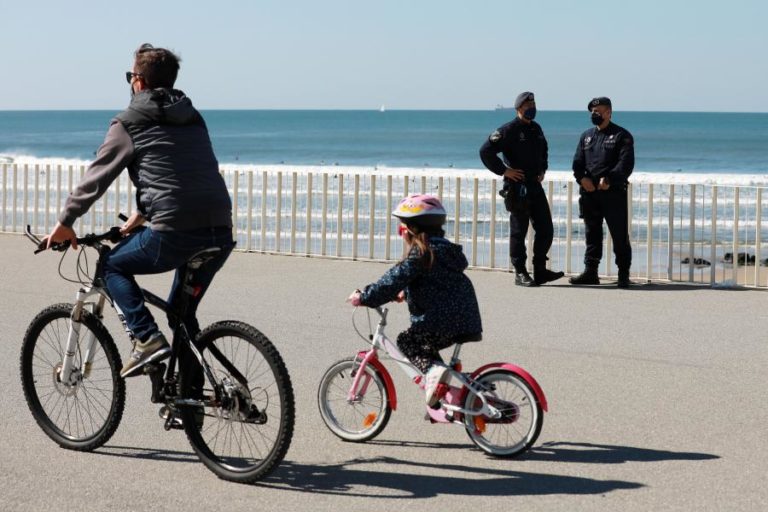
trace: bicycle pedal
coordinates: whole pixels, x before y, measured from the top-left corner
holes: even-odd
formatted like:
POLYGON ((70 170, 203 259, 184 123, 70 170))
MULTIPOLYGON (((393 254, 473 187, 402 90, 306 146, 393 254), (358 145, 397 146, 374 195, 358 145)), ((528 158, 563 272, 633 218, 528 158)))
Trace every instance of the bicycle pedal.
POLYGON ((182 420, 178 417, 176 413, 172 412, 168 406, 164 406, 160 408, 158 413, 160 417, 165 420, 164 427, 165 430, 168 431, 172 429, 180 430, 184 429, 182 420))
POLYGON ((440 410, 442 407, 442 403, 439 401, 434 404, 429 406, 428 407, 433 410, 440 410))

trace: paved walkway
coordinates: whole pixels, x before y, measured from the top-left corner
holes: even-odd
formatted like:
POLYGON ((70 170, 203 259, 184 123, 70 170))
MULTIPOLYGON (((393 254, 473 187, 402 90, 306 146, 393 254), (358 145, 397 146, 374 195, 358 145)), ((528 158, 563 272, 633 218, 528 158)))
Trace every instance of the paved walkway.
MULTIPOLYGON (((471 271, 481 304, 486 341, 467 348, 464 359, 466 369, 491 360, 512 360, 536 375, 551 403, 539 441, 529 454, 514 460, 495 460, 474 449, 462 428, 425 423, 421 395, 394 369, 401 405, 378 440, 367 444, 344 444, 326 430, 316 409, 316 386, 327 365, 362 348, 350 325, 351 308, 343 303, 349 291, 376 279, 387 267, 380 264, 235 253, 215 282, 201 308, 201 324, 228 317, 254 323, 277 344, 293 377, 297 401, 297 426, 285 463, 267 480, 253 487, 222 482, 197 461, 181 432, 164 433, 144 379, 130 379, 124 421, 109 444, 95 453, 83 454, 60 449, 37 428, 26 407, 19 382, 18 363, 20 343, 29 320, 47 304, 71 300, 75 288, 57 276, 58 254, 32 255, 32 245, 20 236, 0 236, 0 337, 0 411, 0 508, 7 510, 281 510, 448 510, 467 506, 484 510, 642 511, 655 510, 765 510, 768 505, 768 459, 766 391, 768 359, 768 292, 751 290, 716 290, 679 285, 648 285, 620 291, 614 287, 574 288, 563 281, 536 289, 515 288, 508 273, 471 271)), ((407 325, 403 306, 393 306, 390 335, 407 325)), ((107 323, 125 356, 129 348, 112 314, 107 323)), ((149 288, 162 293, 170 286, 167 275, 141 281, 149 288)), ((74 258, 62 268, 72 276, 74 258)))

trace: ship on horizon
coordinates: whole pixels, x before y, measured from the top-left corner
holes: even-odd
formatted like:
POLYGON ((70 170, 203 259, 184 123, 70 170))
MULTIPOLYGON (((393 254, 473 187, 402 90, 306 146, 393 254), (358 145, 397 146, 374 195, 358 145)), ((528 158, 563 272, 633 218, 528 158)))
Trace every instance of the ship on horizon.
POLYGON ((496 111, 513 111, 516 110, 512 107, 505 107, 505 106, 501 104, 497 104, 495 108, 493 109, 496 111))

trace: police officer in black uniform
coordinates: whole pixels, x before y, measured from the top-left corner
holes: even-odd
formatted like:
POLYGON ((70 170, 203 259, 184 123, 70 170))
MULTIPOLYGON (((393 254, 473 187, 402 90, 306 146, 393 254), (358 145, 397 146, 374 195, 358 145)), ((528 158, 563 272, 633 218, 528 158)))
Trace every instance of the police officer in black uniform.
POLYGON ((536 114, 536 104, 533 92, 524 92, 517 96, 514 105, 517 112, 517 118, 502 126, 492 133, 480 149, 481 160, 488 169, 503 178, 504 184, 500 194, 505 198, 505 206, 510 213, 510 258, 515 271, 515 284, 528 287, 543 284, 563 277, 563 272, 554 272, 546 268, 547 254, 551 246, 553 237, 553 225, 548 202, 541 183, 548 166, 548 145, 540 125, 534 121, 536 114), (525 240, 530 220, 535 232, 533 248, 533 258, 534 274, 533 278, 527 273, 525 240))
POLYGON ((634 169, 634 140, 629 132, 611 121, 612 107, 610 99, 606 97, 599 97, 591 100, 588 105, 594 127, 584 132, 581 136, 574 157, 572 167, 575 179, 580 186, 580 216, 585 222, 586 251, 584 259, 585 269, 583 273, 570 279, 571 284, 599 284, 598 267, 602 256, 603 218, 607 224, 612 238, 616 264, 618 268, 618 287, 626 288, 630 285, 629 274, 632 255, 628 231, 627 192, 628 178, 634 169))

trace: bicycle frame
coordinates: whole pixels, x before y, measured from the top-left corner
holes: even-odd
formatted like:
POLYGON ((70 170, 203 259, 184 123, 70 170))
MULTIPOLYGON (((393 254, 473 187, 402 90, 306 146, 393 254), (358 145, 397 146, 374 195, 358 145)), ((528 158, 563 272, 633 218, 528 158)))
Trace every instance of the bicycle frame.
MULTIPOLYGON (((102 244, 100 239, 90 244, 98 253, 98 261, 96 266, 94 282, 87 286, 81 287, 76 294, 75 302, 70 319, 66 347, 59 378, 62 383, 68 385, 76 385, 79 378, 87 378, 95 355, 94 348, 96 341, 94 333, 89 332, 83 341, 85 352, 82 362, 82 369, 79 376, 75 370, 74 362, 80 336, 80 331, 84 310, 99 318, 103 318, 104 305, 107 300, 115 310, 126 332, 132 337, 132 333, 125 320, 124 314, 110 296, 102 282, 102 260, 105 253, 111 249, 107 246, 102 244), (88 300, 93 297, 99 297, 94 300, 88 300)), ((171 361, 167 368, 165 379, 168 383, 173 377, 175 363, 181 342, 189 347, 201 366, 209 382, 218 390, 219 384, 209 366, 198 349, 192 341, 182 315, 167 302, 151 292, 142 288, 141 290, 146 302, 164 312, 168 317, 172 324, 177 326, 173 331, 171 361)), ((190 284, 191 273, 205 263, 201 260, 189 263, 183 281, 182 295, 180 310, 184 311, 188 305, 189 297, 200 292, 190 284)), ((210 346, 209 351, 238 382, 248 389, 247 379, 240 372, 215 346, 210 346)), ((25 235, 39 247, 38 251, 43 250, 41 240, 35 236, 27 225, 25 235)), ((177 398, 173 405, 196 405, 200 402, 194 400, 182 400, 177 398)))
MULTIPOLYGON (((456 344, 450 361, 448 365, 451 376, 459 381, 462 386, 449 386, 443 398, 439 409, 426 408, 432 422, 453 423, 462 419, 464 415, 471 416, 482 416, 492 419, 499 419, 503 414, 486 400, 483 391, 487 391, 475 379, 491 369, 502 368, 512 371, 525 380, 531 387, 544 411, 547 411, 547 402, 541 387, 527 371, 511 363, 497 362, 484 365, 470 374, 462 373, 460 358, 461 344, 456 344), (462 406, 469 392, 480 398, 481 406, 477 409, 467 409, 462 406)), ((371 380, 364 370, 369 364, 380 373, 384 381, 391 409, 396 410, 397 404, 397 395, 392 377, 378 356, 379 350, 383 350, 409 377, 412 381, 423 389, 423 374, 411 364, 394 343, 386 335, 384 331, 387 324, 388 308, 373 308, 379 314, 380 320, 370 341, 371 349, 359 351, 355 362, 359 361, 347 399, 353 401, 364 395, 371 380)))

